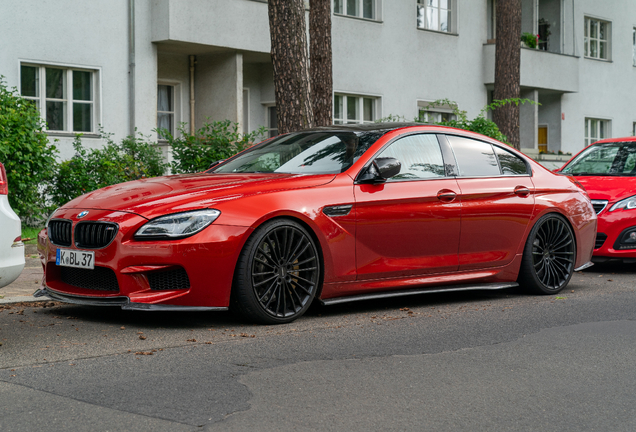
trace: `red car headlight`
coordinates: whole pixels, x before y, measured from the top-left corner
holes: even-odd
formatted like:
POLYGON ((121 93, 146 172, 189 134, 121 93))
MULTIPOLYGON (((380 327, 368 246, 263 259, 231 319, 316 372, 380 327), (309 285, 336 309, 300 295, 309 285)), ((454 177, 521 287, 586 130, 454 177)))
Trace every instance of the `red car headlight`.
POLYGON ((176 239, 188 237, 202 230, 216 220, 221 213, 220 211, 213 209, 200 210, 173 214, 159 217, 149 221, 140 228, 135 234, 135 239, 140 240, 171 239, 176 239))
POLYGON ((630 197, 620 201, 614 204, 609 210, 611 212, 617 210, 623 209, 625 210, 636 209, 636 195, 631 197, 630 197))

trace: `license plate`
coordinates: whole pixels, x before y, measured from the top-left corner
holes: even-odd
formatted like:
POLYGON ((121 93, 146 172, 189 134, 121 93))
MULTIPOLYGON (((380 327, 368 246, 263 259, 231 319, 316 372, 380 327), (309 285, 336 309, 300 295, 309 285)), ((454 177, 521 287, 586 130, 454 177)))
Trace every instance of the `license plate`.
POLYGON ((60 249, 58 248, 56 252, 56 265, 61 266, 78 268, 89 269, 94 269, 94 252, 80 251, 65 249, 60 249))

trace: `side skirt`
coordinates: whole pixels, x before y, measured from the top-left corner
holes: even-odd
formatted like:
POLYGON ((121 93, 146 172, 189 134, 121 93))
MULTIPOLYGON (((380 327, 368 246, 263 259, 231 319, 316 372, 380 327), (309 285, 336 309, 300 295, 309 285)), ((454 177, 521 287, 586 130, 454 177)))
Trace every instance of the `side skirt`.
POLYGON ((430 293, 436 293, 460 291, 479 290, 497 290, 516 287, 520 285, 515 282, 507 282, 505 283, 491 283, 468 285, 454 285, 436 288, 414 289, 394 291, 373 293, 320 300, 323 305, 331 305, 356 301, 406 296, 430 293))

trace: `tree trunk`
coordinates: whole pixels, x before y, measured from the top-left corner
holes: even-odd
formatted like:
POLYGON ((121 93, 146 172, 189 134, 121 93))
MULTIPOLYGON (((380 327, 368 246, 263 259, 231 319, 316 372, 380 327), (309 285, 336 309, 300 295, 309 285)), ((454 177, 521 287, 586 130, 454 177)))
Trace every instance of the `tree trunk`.
POLYGON ((274 71, 274 80, 277 114, 278 131, 281 134, 313 127, 313 115, 308 68, 306 26, 304 0, 269 0, 268 7, 271 42, 271 54, 274 71))
POLYGON ((310 68, 312 103, 315 126, 327 126, 332 124, 332 106, 333 96, 331 26, 331 0, 310 0, 309 30, 310 44, 310 68))
MULTIPOLYGON (((521 24, 521 0, 498 0, 496 11, 496 38, 495 79, 493 99, 500 100, 520 97, 520 46, 521 24)), ((496 109, 493 113, 493 120, 514 148, 520 149, 519 120, 519 104, 510 103, 496 109)))

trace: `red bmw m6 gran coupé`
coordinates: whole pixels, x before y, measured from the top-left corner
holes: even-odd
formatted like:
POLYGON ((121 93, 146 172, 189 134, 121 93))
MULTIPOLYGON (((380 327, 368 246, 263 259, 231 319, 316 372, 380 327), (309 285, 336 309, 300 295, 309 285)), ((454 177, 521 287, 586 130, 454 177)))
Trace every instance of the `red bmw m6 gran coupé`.
POLYGON ((90 305, 112 305, 139 310, 235 310, 248 319, 263 323, 287 323, 301 316, 315 299, 325 304, 430 292, 501 289, 520 285, 531 293, 554 294, 565 288, 574 272, 589 266, 596 234, 596 214, 586 192, 573 178, 554 174, 503 143, 478 134, 440 126, 392 123, 317 128, 283 135, 256 145, 202 173, 144 179, 103 188, 80 196, 55 211, 38 239, 46 274, 39 294, 61 301, 90 305))

